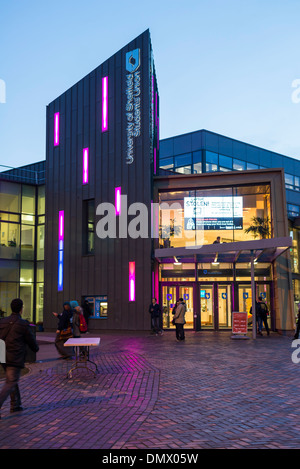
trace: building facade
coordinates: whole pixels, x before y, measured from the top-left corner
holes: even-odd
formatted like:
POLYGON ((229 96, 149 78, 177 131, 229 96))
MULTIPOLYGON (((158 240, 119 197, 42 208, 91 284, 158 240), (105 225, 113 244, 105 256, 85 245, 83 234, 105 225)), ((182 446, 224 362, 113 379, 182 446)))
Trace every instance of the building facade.
POLYGON ((183 297, 187 305, 187 328, 195 330, 229 330, 233 311, 249 311, 259 295, 263 296, 270 309, 269 324, 274 331, 292 330, 294 326, 295 305, 300 299, 299 235, 300 221, 300 161, 204 130, 159 140, 159 95, 149 30, 145 31, 47 106, 46 139, 46 160, 27 167, 12 169, 0 173, 1 210, 0 283, 0 307, 7 313, 12 297, 20 296, 24 299, 26 318, 35 323, 42 322, 45 330, 56 330, 57 323, 51 311, 60 311, 65 301, 76 300, 80 303, 87 299, 92 307, 91 330, 150 330, 149 304, 155 296, 162 307, 162 326, 171 329, 172 309, 177 299, 183 297))

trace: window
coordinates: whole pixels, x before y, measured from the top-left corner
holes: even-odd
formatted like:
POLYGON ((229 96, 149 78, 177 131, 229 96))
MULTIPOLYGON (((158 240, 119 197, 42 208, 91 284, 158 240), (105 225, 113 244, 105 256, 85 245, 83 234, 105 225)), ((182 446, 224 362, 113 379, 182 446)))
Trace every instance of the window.
POLYGON ((224 155, 219 154, 219 165, 224 168, 231 169, 232 169, 233 161, 232 163, 232 158, 224 155))
POLYGON ((200 151, 198 151, 193 153, 193 173, 202 173, 202 152, 200 151))
POLYGON ((95 227, 95 203, 94 199, 83 201, 83 254, 86 255, 94 254, 94 249, 95 227))
POLYGON ((247 170, 255 169, 259 169, 259 166, 255 164, 251 163, 247 163, 247 170))
POLYGON ((246 162, 241 160, 235 159, 233 159, 233 169, 236 170, 246 170, 246 162))
POLYGON ((300 212, 300 207, 298 205, 288 204, 287 205, 287 210, 289 214, 289 215, 294 216, 299 216, 300 212))
POLYGON ((211 172, 218 171, 218 154, 212 152, 206 151, 206 172, 211 172))
POLYGON ((174 166, 174 162, 173 157, 169 158, 166 158, 160 161, 160 168, 162 169, 169 170, 173 170, 174 166))
POLYGON ((289 189, 294 189, 294 176, 290 174, 285 173, 285 187, 289 189))

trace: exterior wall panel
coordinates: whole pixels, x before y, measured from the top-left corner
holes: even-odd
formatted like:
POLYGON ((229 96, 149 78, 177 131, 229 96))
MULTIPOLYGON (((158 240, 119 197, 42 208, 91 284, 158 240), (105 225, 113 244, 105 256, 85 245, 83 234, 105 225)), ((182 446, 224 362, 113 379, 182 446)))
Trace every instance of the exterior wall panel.
MULTIPOLYGON (((84 200, 95 199, 95 207, 104 202, 115 203, 115 187, 121 186, 123 194, 128 195, 128 205, 137 202, 142 202, 150 208, 152 198, 152 182, 153 164, 151 151, 153 135, 150 130, 151 81, 150 76, 151 46, 149 30, 142 34, 48 105, 47 110, 47 152, 46 165, 47 171, 46 208, 49 215, 46 231, 45 306, 45 328, 56 329, 56 319, 48 312, 61 311, 63 302, 75 299, 80 302, 84 296, 108 295, 108 320, 91 320, 91 327, 97 329, 116 329, 139 330, 149 328, 150 322, 148 311, 152 293, 151 276, 151 259, 152 243, 151 239, 100 239, 95 235, 95 255, 83 255, 82 244, 82 213, 84 200), (127 144, 126 129, 126 74, 126 53, 140 48, 141 104, 142 122, 141 135, 135 139, 134 160, 132 164, 126 164, 126 148, 127 144), (57 292, 58 242, 58 210, 65 210, 64 281, 63 292, 57 292), (102 79, 108 75, 108 130, 102 133, 102 79), (129 302, 128 293, 128 269, 129 261, 136 261, 136 302, 129 302), (89 180, 87 185, 82 186, 82 152, 84 147, 89 147, 89 180), (53 117, 55 112, 60 112, 60 143, 58 147, 53 148, 53 117)), ((95 216, 95 225, 100 220, 100 216, 95 216)))

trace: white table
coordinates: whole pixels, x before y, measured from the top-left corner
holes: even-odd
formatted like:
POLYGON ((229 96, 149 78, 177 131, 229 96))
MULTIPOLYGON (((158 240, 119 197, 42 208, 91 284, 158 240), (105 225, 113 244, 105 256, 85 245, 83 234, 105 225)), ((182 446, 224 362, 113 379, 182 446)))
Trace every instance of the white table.
POLYGON ((73 367, 68 371, 67 377, 72 377, 72 372, 76 369, 81 367, 86 369, 94 373, 95 377, 98 370, 97 365, 89 359, 89 355, 90 347, 95 347, 100 345, 100 338, 92 338, 86 337, 80 338, 71 338, 67 340, 64 344, 64 346, 71 347, 75 347, 75 363, 73 367), (89 368, 88 363, 95 365, 96 373, 93 369, 89 368), (84 346, 84 350, 80 349, 84 346))

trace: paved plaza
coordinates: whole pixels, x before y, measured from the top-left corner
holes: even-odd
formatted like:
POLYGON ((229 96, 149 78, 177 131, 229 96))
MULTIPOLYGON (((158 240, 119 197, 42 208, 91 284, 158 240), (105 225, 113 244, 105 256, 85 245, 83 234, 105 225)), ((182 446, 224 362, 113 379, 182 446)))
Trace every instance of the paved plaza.
POLYGON ((258 449, 300 448, 300 363, 292 359, 292 353, 297 358, 297 349, 293 348, 291 336, 282 336, 275 333, 253 340, 250 333, 249 340, 231 340, 231 332, 187 331, 185 342, 176 342, 174 331, 167 331, 161 337, 147 333, 110 333, 88 334, 92 337, 101 336, 101 346, 91 351, 91 359, 99 365, 96 377, 83 369, 74 371, 71 379, 66 376, 73 362, 59 358, 54 345, 54 334, 45 332, 37 334, 40 349, 35 363, 28 364, 20 382, 24 412, 9 414, 9 399, 3 405, 0 423, 0 449, 102 449, 111 450, 160 449, 174 451, 181 449, 258 449))

